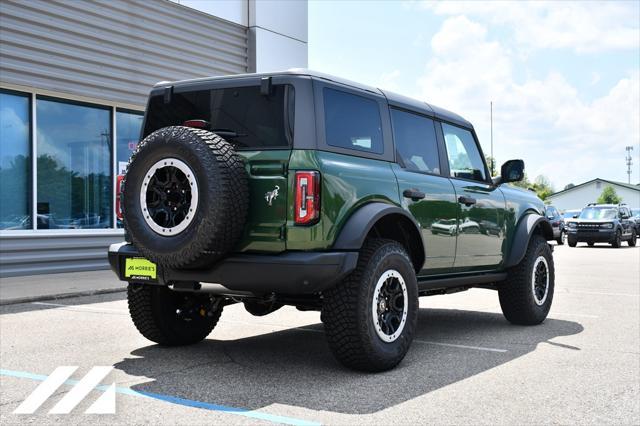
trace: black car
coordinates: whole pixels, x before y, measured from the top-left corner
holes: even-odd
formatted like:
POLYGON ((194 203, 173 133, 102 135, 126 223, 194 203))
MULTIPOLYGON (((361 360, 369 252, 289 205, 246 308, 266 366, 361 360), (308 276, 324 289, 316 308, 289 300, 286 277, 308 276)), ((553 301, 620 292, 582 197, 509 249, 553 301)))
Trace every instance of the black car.
POLYGON ((640 235, 640 209, 631 209, 632 220, 635 222, 636 233, 639 237, 640 235))
POLYGON ((589 246, 593 246, 597 242, 608 243, 617 248, 621 246, 622 241, 627 241, 629 246, 636 246, 637 235, 635 223, 631 217, 631 213, 629 209, 626 205, 601 204, 591 203, 584 208, 576 219, 569 220, 567 224, 568 238, 568 243, 570 247, 575 247, 578 242, 586 242, 589 246))
POLYGON ((545 210, 546 210, 546 217, 550 222, 552 226, 553 230, 553 236, 556 241, 558 245, 563 245, 565 240, 566 234, 565 224, 564 219, 556 207, 552 206, 547 206, 545 210))

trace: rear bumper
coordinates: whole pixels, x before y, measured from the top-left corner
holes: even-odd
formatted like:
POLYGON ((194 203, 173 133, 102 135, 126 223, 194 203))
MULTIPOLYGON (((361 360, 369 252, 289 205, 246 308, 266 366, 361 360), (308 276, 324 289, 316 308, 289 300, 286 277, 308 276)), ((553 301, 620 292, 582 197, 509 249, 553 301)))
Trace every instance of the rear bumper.
MULTIPOLYGON (((276 255, 246 254, 238 254, 232 255, 216 263, 210 269, 186 270, 176 270, 157 267, 157 284, 167 285, 177 282, 192 282, 221 284, 229 290, 259 294, 277 293, 294 295, 303 294, 312 294, 332 287, 356 268, 358 252, 334 251, 332 252, 288 252, 276 255)), ((124 276, 125 258, 140 257, 139 253, 131 243, 112 244, 108 251, 109 264, 120 280, 131 281, 124 276)))

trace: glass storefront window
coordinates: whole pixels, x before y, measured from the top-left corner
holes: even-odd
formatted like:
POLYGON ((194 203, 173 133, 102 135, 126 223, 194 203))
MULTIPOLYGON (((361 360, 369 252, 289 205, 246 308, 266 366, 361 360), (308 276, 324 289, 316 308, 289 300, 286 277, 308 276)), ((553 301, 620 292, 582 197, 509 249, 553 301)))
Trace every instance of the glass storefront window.
POLYGON ((139 141, 143 118, 143 114, 139 113, 127 112, 118 110, 116 113, 116 128, 117 150, 117 168, 118 174, 123 174, 130 157, 136 148, 139 141))
POLYGON ((31 180, 30 129, 30 97, 9 92, 0 92, 0 230, 31 229, 31 180))
POLYGON ((45 98, 37 98, 36 104, 37 126, 37 229, 66 229, 111 228, 113 215, 112 198, 111 139, 111 109, 84 105, 45 98))
MULTIPOLYGON (((116 160, 117 174, 120 175, 124 174, 129 160, 139 141, 143 118, 143 114, 139 113, 122 111, 118 110, 116 113, 116 136, 117 156, 116 160)), ((116 226, 120 229, 123 225, 119 219, 116 226)))

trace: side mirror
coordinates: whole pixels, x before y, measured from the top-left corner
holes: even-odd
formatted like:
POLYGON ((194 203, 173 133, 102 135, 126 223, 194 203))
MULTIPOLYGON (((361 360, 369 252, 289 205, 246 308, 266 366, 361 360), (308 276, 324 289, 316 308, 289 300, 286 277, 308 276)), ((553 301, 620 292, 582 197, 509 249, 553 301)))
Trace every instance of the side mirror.
POLYGON ((571 217, 575 219, 576 217, 577 219, 579 215, 577 214, 575 215, 574 215, 571 217))
POLYGON ((523 160, 509 160, 502 165, 501 170, 501 175, 497 178, 493 180, 495 184, 514 182, 520 181, 524 179, 524 170, 525 166, 523 160))

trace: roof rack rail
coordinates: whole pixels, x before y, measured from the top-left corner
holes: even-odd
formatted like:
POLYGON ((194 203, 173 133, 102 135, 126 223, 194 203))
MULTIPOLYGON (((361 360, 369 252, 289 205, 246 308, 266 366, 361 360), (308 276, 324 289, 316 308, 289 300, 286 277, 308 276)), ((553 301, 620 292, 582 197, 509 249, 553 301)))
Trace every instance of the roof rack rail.
POLYGON ((588 203, 587 206, 594 206, 598 204, 594 202, 595 203, 588 203))

